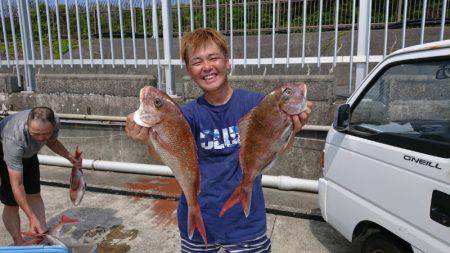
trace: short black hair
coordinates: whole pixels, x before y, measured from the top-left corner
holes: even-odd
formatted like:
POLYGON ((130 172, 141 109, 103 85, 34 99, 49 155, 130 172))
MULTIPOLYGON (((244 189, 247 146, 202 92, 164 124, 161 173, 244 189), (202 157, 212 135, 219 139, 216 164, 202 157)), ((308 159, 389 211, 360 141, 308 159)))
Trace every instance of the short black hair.
POLYGON ((54 111, 51 109, 47 107, 34 107, 31 111, 28 116, 27 122, 28 126, 33 120, 37 120, 41 122, 49 122, 54 126, 56 125, 56 121, 54 111))

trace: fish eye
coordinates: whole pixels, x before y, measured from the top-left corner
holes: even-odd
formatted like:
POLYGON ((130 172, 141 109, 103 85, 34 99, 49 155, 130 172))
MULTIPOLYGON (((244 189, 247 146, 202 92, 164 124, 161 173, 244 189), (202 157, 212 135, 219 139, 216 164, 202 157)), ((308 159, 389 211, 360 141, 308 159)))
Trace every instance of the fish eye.
POLYGON ((163 103, 161 99, 157 98, 154 100, 154 104, 156 108, 160 108, 161 107, 163 103))
POLYGON ((291 96, 293 93, 292 89, 286 88, 283 92, 283 94, 288 95, 286 96, 291 96))

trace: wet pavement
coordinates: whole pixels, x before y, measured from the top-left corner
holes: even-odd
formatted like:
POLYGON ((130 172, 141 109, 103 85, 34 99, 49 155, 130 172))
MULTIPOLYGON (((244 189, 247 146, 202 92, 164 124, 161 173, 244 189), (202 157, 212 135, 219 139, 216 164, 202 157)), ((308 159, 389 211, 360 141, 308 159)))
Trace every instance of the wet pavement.
MULTIPOLYGON (((180 247, 176 213, 179 194, 181 190, 174 178, 154 177, 142 175, 92 171, 84 170, 88 185, 88 189, 79 207, 74 207, 71 203, 68 190, 69 168, 41 166, 42 193, 46 209, 47 220, 50 227, 54 226, 59 220, 60 216, 64 214, 71 218, 80 219, 78 223, 67 224, 63 230, 64 236, 72 238, 81 243, 94 243, 98 245, 97 252, 180 252, 180 247)), ((272 252, 357 252, 356 246, 352 245, 329 225, 321 220, 317 204, 317 195, 310 193, 290 192, 264 188, 266 201, 268 233, 272 241, 272 252)), ((12 243, 3 225, 0 225, 0 245, 4 246, 12 243)), ((23 231, 27 227, 26 220, 22 213, 23 231)))

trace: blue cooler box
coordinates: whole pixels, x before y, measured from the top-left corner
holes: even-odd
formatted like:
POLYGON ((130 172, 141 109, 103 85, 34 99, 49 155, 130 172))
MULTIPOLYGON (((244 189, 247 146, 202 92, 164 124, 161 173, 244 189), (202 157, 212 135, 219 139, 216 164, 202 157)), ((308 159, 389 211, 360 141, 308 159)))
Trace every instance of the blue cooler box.
POLYGON ((61 246, 52 246, 39 245, 35 246, 16 246, 0 247, 0 253, 51 253, 70 253, 69 249, 67 247, 61 246))

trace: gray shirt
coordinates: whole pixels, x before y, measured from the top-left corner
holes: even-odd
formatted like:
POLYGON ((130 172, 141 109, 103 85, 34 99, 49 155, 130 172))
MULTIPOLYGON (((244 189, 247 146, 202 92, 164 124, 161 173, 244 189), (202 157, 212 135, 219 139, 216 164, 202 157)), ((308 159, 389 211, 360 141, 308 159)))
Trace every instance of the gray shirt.
MULTIPOLYGON (((28 115, 32 110, 25 110, 6 117, 0 121, 0 134, 3 150, 3 159, 9 168, 18 171, 23 171, 22 158, 28 158, 38 153, 41 148, 47 143, 47 141, 41 142, 32 139, 28 131, 27 122, 28 115)), ((59 117, 56 117, 56 123, 54 131, 50 139, 57 139, 60 126, 59 117)))

